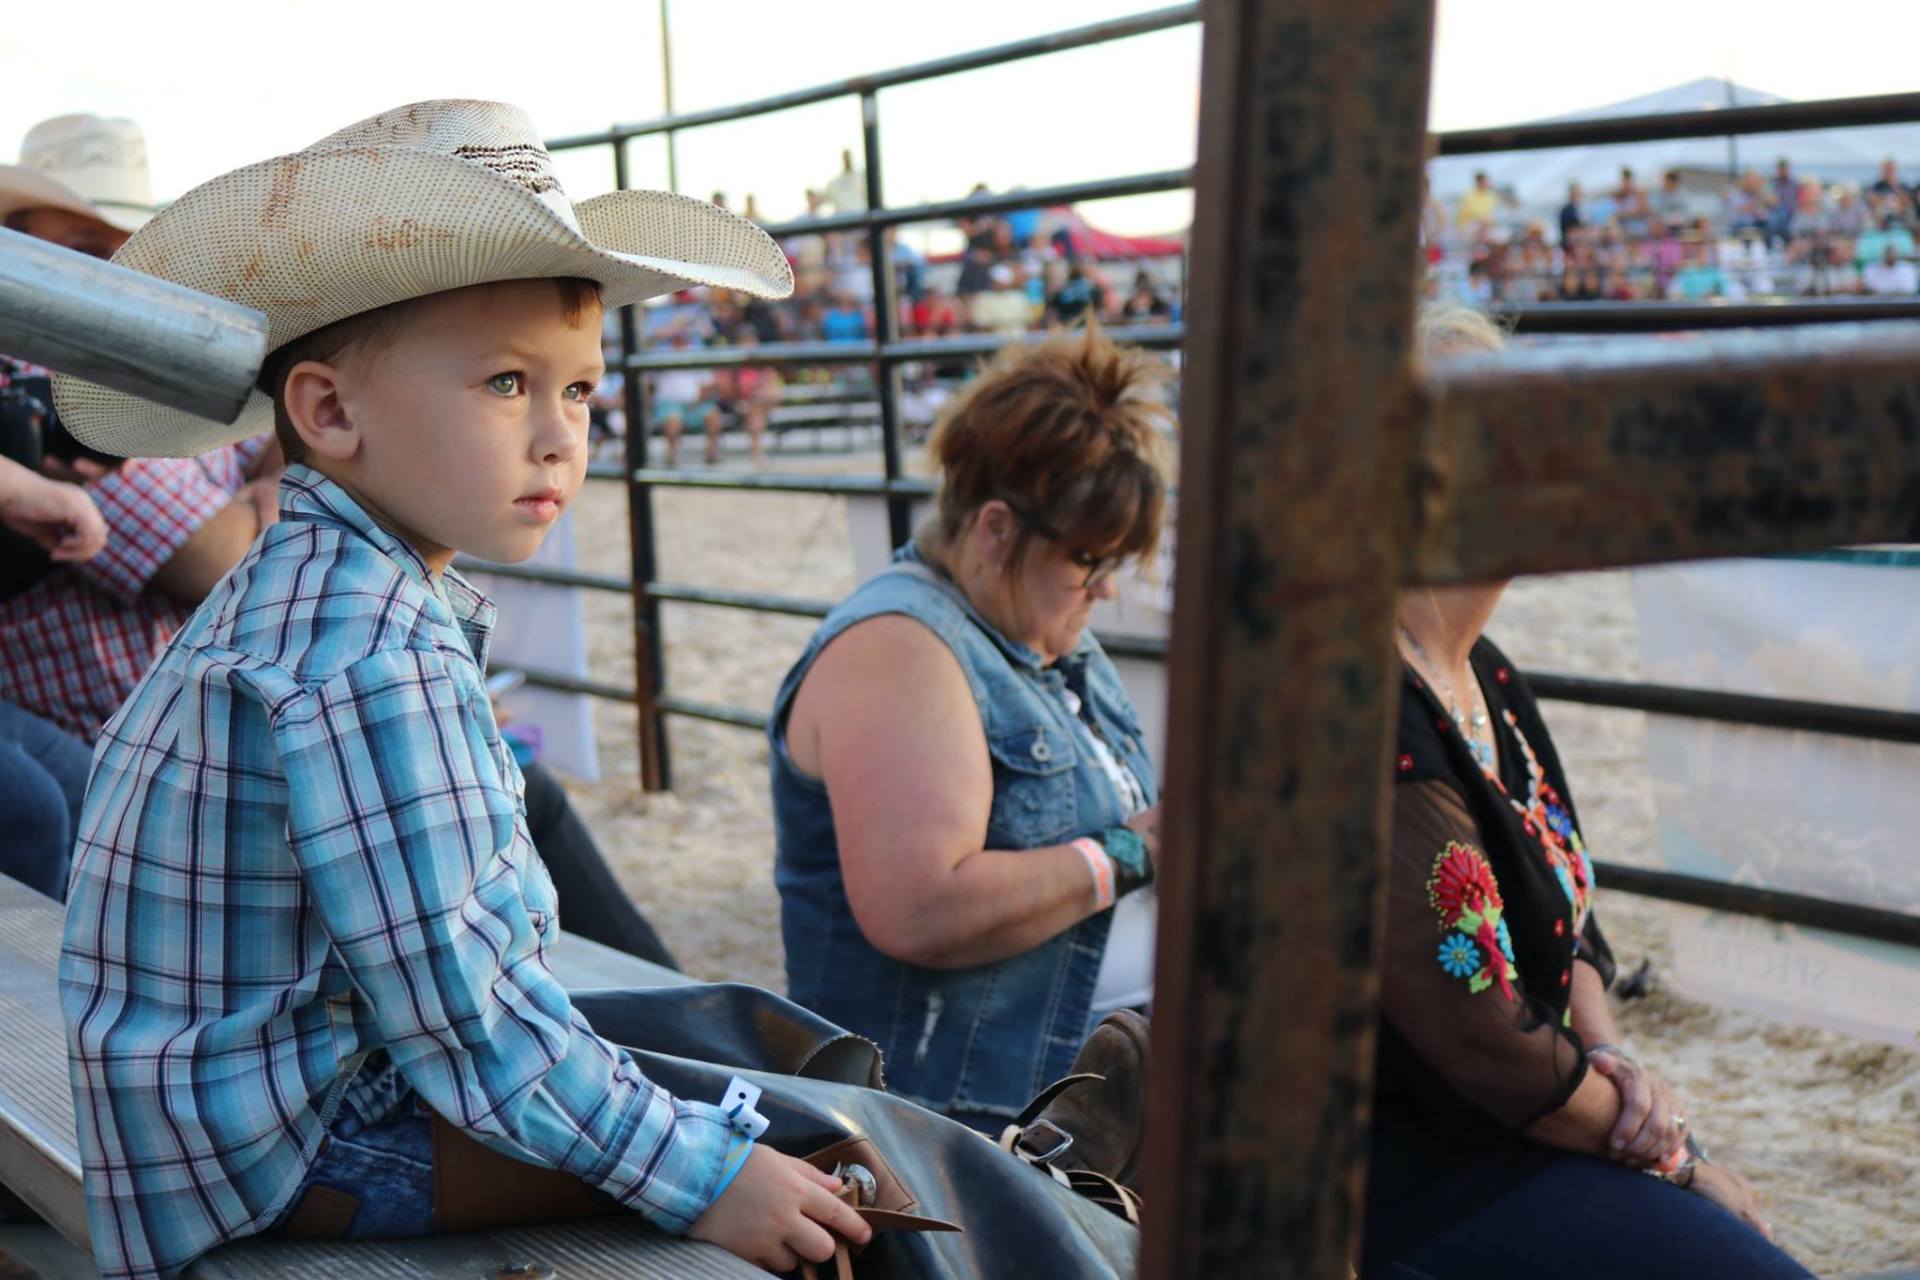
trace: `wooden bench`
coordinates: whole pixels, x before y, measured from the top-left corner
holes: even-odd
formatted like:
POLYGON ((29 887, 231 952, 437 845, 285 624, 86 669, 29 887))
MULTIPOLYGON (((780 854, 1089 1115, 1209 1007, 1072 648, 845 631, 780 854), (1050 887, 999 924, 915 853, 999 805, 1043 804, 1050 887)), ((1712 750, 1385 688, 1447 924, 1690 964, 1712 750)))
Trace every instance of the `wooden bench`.
MULTIPOLYGON (((0 1181, 47 1224, 0 1226, 0 1252, 51 1280, 92 1276, 64 1032, 55 979, 63 913, 58 905, 0 876, 0 1149, 0 1181)), ((361 1276, 520 1280, 578 1277, 756 1277, 765 1274, 715 1247, 664 1235, 646 1226, 636 1214, 554 1226, 405 1241, 317 1244, 263 1238, 238 1242, 203 1258, 188 1273, 199 1280, 255 1280, 267 1276, 297 1280, 361 1276)), ((552 954, 553 968, 569 989, 659 986, 689 982, 684 976, 577 937, 565 936, 552 954)))

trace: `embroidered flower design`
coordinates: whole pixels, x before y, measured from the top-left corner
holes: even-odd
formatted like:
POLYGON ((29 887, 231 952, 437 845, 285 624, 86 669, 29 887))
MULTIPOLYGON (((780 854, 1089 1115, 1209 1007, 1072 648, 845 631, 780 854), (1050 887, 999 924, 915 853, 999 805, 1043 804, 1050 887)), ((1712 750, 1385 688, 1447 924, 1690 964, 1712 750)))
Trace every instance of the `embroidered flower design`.
POLYGON ((1443 929, 1456 931, 1441 947, 1439 958, 1442 968, 1452 976, 1467 978, 1470 992, 1478 993, 1497 983, 1506 999, 1517 998, 1512 983, 1519 976, 1512 960, 1510 940, 1503 917, 1504 906, 1492 868, 1479 849, 1451 840, 1436 858, 1428 886, 1429 901, 1439 917, 1443 929), (1470 970, 1460 969, 1470 957, 1474 962, 1470 970))
POLYGON ((1482 958, 1479 950, 1464 933, 1454 932, 1440 944, 1438 956, 1441 967, 1450 975, 1457 978, 1470 978, 1482 969, 1482 958))

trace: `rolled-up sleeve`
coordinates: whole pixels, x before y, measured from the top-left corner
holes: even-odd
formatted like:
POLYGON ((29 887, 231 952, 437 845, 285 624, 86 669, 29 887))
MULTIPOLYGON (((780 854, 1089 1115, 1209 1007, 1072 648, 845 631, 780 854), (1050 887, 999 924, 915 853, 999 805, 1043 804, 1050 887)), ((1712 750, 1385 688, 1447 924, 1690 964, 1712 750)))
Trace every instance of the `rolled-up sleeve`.
POLYGON ((288 838, 321 921, 376 1021, 393 1061, 426 1103, 458 1127, 518 1157, 572 1173, 671 1231, 684 1232, 710 1205, 739 1161, 739 1142, 718 1106, 677 1100, 645 1079, 629 1055, 594 1034, 548 969, 523 890, 522 863, 533 856, 515 801, 469 700, 475 692, 451 658, 409 650, 372 655, 277 710, 274 729, 291 795, 288 838))
POLYGON ((86 486, 110 530, 102 552, 74 569, 108 594, 129 601, 140 594, 191 535, 233 500, 234 491, 217 483, 198 459, 131 459, 110 474, 86 486))

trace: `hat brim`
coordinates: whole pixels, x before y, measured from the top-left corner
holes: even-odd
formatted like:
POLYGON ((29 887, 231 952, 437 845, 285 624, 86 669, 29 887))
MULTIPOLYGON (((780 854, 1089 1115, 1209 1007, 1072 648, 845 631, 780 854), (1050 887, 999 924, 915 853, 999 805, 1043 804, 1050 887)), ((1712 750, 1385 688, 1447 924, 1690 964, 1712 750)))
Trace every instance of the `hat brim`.
POLYGON ((95 204, 64 183, 39 170, 19 165, 0 165, 0 222, 20 211, 41 208, 54 208, 89 218, 120 231, 136 232, 154 216, 152 211, 128 206, 95 204))
MULTIPOLYGON (((711 286, 777 299, 792 292, 791 268, 776 243, 760 227, 705 202, 660 191, 616 191, 571 206, 578 228, 526 186, 465 160, 397 146, 302 152, 233 171, 194 189, 159 213, 115 255, 114 262, 261 310, 267 315, 269 351, 351 315, 446 290, 515 279, 575 277, 596 281, 607 307, 623 306, 690 287, 711 286)), ((272 428, 272 401, 256 389, 232 424, 216 423, 66 375, 55 375, 54 397, 64 425, 81 442, 119 457, 191 457, 272 428)))

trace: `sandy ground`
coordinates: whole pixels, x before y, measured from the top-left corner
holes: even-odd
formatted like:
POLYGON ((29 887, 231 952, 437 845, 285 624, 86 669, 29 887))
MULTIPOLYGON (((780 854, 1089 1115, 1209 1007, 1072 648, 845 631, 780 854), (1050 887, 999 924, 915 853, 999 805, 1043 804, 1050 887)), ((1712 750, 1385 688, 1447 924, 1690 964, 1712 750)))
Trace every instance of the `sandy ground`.
MULTIPOLYGON (((1619 1008, 1624 1036, 1688 1101, 1690 1118, 1717 1158, 1751 1179, 1764 1195, 1782 1243, 1821 1276, 1849 1276, 1920 1263, 1920 1055, 1695 1003, 1658 989, 1619 1008)), ((681 719, 670 722, 675 792, 649 798, 639 788, 631 709, 597 702, 595 716, 604 780, 571 788, 620 877, 691 973, 783 988, 764 739, 752 732, 681 719)), ((833 599, 854 586, 844 507, 839 498, 663 491, 656 494, 662 576, 677 581, 833 599)), ((1490 631, 1523 666, 1630 677, 1637 669, 1633 606, 1625 574, 1595 574, 1517 583, 1490 631)), ((1643 764, 1643 716, 1556 703, 1548 710, 1582 810, 1589 845, 1604 859, 1648 862, 1655 822, 1643 764)), ((678 694, 763 710, 813 628, 810 620, 672 605, 665 615, 668 681, 678 694)), ((1666 939, 1665 909, 1655 902, 1601 891, 1599 909, 1625 973, 1650 958, 1658 975, 1666 939)), ((575 509, 585 565, 623 573, 627 567, 624 497, 619 486, 595 483, 575 509)), ((587 594, 590 653, 597 675, 625 683, 632 674, 631 623, 624 598, 587 594)), ((874 459, 776 460, 781 470, 874 471, 874 459)))

